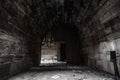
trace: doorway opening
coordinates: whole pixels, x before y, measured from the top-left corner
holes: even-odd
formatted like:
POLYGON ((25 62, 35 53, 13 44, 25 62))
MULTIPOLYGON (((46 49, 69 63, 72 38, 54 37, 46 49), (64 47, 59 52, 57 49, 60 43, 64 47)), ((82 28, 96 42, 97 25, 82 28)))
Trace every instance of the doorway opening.
POLYGON ((46 41, 42 47, 41 54, 41 64, 50 64, 57 63, 58 62, 57 57, 57 46, 55 42, 53 43, 48 43, 50 42, 47 43, 46 41))
POLYGON ((61 66, 62 64, 62 66, 67 64, 66 59, 65 46, 65 44, 60 44, 59 42, 55 42, 49 43, 51 42, 46 43, 46 41, 43 46, 42 44, 41 57, 41 62, 40 66, 61 66))
POLYGON ((41 52, 41 62, 40 63, 42 64, 39 64, 43 66, 44 64, 45 66, 48 65, 48 66, 53 65, 59 65, 66 64, 65 60, 66 60, 65 45, 60 43, 60 41, 57 41, 53 38, 52 33, 53 32, 49 32, 44 38, 42 42, 42 44, 41 49, 42 47, 41 52))

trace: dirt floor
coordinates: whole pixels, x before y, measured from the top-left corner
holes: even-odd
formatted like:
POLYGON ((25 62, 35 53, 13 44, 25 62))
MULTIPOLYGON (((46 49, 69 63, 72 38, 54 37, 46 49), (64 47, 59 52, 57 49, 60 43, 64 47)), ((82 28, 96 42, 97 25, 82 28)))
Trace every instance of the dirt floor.
POLYGON ((10 78, 9 80, 114 80, 114 77, 111 75, 101 72, 94 71, 94 70, 82 67, 83 68, 75 67, 77 68, 73 67, 69 67, 58 69, 59 68, 54 69, 53 70, 51 66, 51 68, 49 67, 51 69, 47 70, 42 70, 46 68, 40 68, 42 69, 38 68, 34 68, 31 70, 25 73, 19 74, 10 78))

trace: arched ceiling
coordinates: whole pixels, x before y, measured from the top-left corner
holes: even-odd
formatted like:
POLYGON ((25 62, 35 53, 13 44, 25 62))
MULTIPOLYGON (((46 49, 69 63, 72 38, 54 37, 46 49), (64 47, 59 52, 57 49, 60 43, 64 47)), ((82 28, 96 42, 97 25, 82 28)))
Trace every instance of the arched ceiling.
MULTIPOLYGON (((47 30, 51 28, 53 25, 55 28, 55 24, 57 26, 59 26, 59 23, 68 23, 76 25, 81 31, 82 26, 84 26, 85 27, 89 21, 93 18, 93 14, 94 16, 97 12, 104 4, 107 0, 32 0, 32 4, 31 8, 32 10, 32 14, 35 20, 39 27, 36 28, 38 28, 37 30, 47 30)), ((37 31, 39 32, 41 31, 37 31)))
MULTIPOLYGON (((12 16, 8 16, 8 22, 10 26, 12 26, 10 27, 6 27, 7 29, 13 31, 12 28, 17 29, 21 32, 28 35, 28 33, 40 36, 42 38, 45 36, 48 31, 55 27, 59 27, 63 26, 66 27, 63 25, 68 24, 73 25, 77 28, 78 28, 80 36, 88 33, 91 28, 92 27, 87 27, 87 26, 91 20, 92 20, 94 16, 108 0, 2 0, 0 1, 1 5, 0 10, 4 13, 8 12, 7 13, 7 14, 0 14, 2 15, 6 15, 9 13, 12 16), (14 26, 12 25, 13 23, 17 25, 18 26, 14 26), (29 23, 31 24, 28 24, 29 23)), ((5 21, 5 18, 7 23, 7 18, 2 17, 4 18, 5 21)), ((1 28, 5 28, 3 25, 1 28)), ((1 21, 3 21, 2 19, 1 21)))
POLYGON ((41 35, 46 35, 47 32, 51 29, 55 27, 59 27, 64 25, 65 24, 71 24, 77 27, 79 31, 80 35, 89 34, 89 32, 88 34, 90 28, 86 26, 88 25, 87 24, 91 21, 94 16, 104 4, 105 3, 109 0, 32 0, 32 4, 31 7, 32 11, 32 15, 37 25, 36 29, 35 27, 37 33, 41 35))
POLYGON ((62 23, 63 23, 63 2, 60 2, 56 0, 33 0, 32 3, 31 7, 32 11, 32 15, 37 25, 36 30, 38 33, 39 34, 44 35, 53 27, 55 27, 62 23))

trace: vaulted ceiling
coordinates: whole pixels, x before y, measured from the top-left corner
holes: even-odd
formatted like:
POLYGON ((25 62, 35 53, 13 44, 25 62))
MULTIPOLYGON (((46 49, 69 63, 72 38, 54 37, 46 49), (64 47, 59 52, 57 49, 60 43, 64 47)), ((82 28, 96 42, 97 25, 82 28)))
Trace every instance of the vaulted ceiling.
POLYGON ((74 24, 79 30, 83 31, 84 28, 87 24, 93 17, 101 7, 107 0, 91 0, 93 1, 87 0, 32 0, 32 4, 31 7, 32 11, 32 15, 34 18, 38 27, 36 27, 37 32, 40 34, 45 34, 44 31, 44 30, 47 31, 54 27, 58 26, 62 26, 62 25, 67 23, 72 24, 74 24), (39 32, 43 32, 44 33, 39 33, 39 32))
MULTIPOLYGON (((1 5, 0 9, 2 13, 1 14, 1 21, 3 21, 2 24, 4 24, 4 22, 8 22, 8 24, 10 27, 6 26, 6 27, 1 25, 1 28, 7 28, 7 30, 10 30, 14 32, 16 31, 15 28, 26 35, 31 34, 29 35, 33 34, 42 38, 46 35, 48 31, 49 31, 55 27, 60 27, 66 25, 64 24, 68 24, 72 25, 78 29, 80 37, 88 35, 90 31, 92 31, 97 30, 88 25, 92 25, 92 22, 94 22, 98 13, 102 7, 106 4, 108 5, 105 7, 108 7, 112 5, 111 3, 114 3, 118 1, 119 0, 112 1, 114 0, 2 0, 0 1, 1 5), (7 18, 3 16, 8 16, 8 18, 7 18), (16 24, 16 26, 14 26, 12 25, 16 24), (5 20, 7 21, 4 21, 5 20)), ((96 23, 100 21, 101 20, 96 20, 97 21, 96 23)), ((102 14, 101 12, 100 14, 102 14)))
POLYGON ((64 25, 65 24, 70 24, 75 26, 73 27, 76 27, 79 31, 80 38, 82 39, 82 36, 87 35, 88 35, 91 28, 92 27, 87 27, 89 23, 94 17, 95 13, 96 15, 97 13, 103 6, 108 0, 32 0, 32 4, 31 7, 32 11, 32 15, 37 25, 36 29, 35 27, 37 33, 43 36, 45 36, 48 31, 55 27, 60 27, 64 25))

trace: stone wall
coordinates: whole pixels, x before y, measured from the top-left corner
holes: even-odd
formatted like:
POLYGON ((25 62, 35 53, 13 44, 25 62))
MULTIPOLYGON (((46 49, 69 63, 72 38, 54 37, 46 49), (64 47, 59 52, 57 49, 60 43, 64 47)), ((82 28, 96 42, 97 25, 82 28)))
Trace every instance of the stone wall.
POLYGON ((28 51, 25 40, 24 39, 24 38, 17 36, 10 35, 10 33, 7 33, 2 30, 0 30, 0 76, 1 74, 0 79, 3 79, 4 80, 4 77, 6 80, 8 76, 9 77, 11 75, 16 74, 23 71, 28 69, 30 68, 32 64, 31 65, 31 60, 28 54, 27 55, 28 51))
POLYGON ((32 25, 35 24, 32 17, 30 17, 31 13, 30 4, 31 6, 31 0, 1 0, 0 3, 0 79, 3 80, 14 74, 16 74, 27 69, 29 69, 32 64, 31 62, 31 58, 28 51, 28 47, 27 43, 29 39, 30 42, 31 37, 32 36, 29 36, 34 34, 33 32, 32 25))
MULTIPOLYGON (((115 46, 115 49, 117 53, 117 56, 119 56, 120 54, 120 46, 119 48, 120 40, 120 9, 120 1, 118 0, 108 0, 101 6, 100 7, 96 13, 96 14, 93 15, 90 21, 83 26, 85 28, 81 29, 82 31, 82 41, 81 45, 82 45, 81 51, 85 58, 87 64, 92 67, 114 74, 114 69, 113 64, 110 60, 110 54, 111 48, 115 46)), ((120 70, 120 57, 117 57, 117 64, 118 62, 119 72, 120 70)), ((104 1, 106 0, 101 0, 104 1)))

